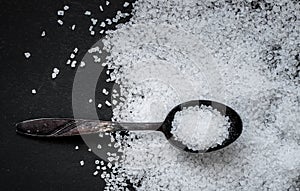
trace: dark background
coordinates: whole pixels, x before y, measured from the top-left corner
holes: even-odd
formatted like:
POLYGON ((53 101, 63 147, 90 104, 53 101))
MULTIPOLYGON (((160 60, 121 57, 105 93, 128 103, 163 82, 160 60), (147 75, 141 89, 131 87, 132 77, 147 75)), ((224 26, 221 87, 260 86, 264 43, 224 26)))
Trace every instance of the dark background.
MULTIPOLYGON (((0 0, 1 9, 0 14, 0 93, 0 185, 0 190, 57 190, 102 190, 105 183, 98 177, 91 175, 95 170, 94 160, 98 157, 89 151, 81 137, 77 137, 55 140, 34 139, 16 134, 14 125, 18 122, 29 119, 44 117, 72 117, 72 85, 76 70, 65 64, 74 48, 78 47, 79 51, 76 60, 80 61, 88 49, 102 36, 98 33, 101 19, 112 18, 118 10, 130 12, 132 7, 123 8, 124 1, 111 1, 109 6, 105 7, 105 1, 93 0, 86 1, 82 0, 67 1, 51 0, 20 0, 14 1, 0 0), (98 18, 95 37, 91 36, 88 30, 91 23, 89 16, 84 15, 85 10, 91 10, 93 18, 98 18), (57 10, 63 10, 63 5, 68 5, 70 8, 61 19, 64 21, 64 26, 59 26, 57 22, 57 10), (51 74, 54 67, 60 68, 60 73, 55 81, 51 79, 51 74), (28 60, 23 54, 28 51, 32 54, 28 60), (79 161, 85 160, 85 166, 80 168, 79 161), (99 5, 103 5, 106 11, 100 12, 99 5), (37 89, 37 94, 32 96, 31 89, 37 89), (75 31, 70 30, 73 24, 77 24, 75 31), (41 34, 44 29, 47 35, 42 38, 41 34), (81 148, 77 151, 73 148, 77 145, 81 148)), ((97 114, 103 119, 110 120, 111 114, 110 108, 104 108, 97 114)), ((89 118, 89 112, 98 102, 89 105, 88 101, 84 107, 83 118, 89 118)), ((106 27, 106 29, 113 29, 114 25, 106 27)), ((100 79, 98 84, 105 86, 100 79)), ((129 18, 120 20, 125 23, 129 18)))

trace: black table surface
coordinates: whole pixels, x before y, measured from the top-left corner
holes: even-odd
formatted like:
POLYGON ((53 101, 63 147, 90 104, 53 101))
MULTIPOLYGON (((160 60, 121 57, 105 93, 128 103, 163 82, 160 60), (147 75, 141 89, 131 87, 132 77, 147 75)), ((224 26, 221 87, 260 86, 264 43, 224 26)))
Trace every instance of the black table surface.
MULTIPOLYGON (((63 0, 20 0, 14 1, 0 0, 1 9, 0 14, 0 69, 1 73, 0 78, 0 107, 1 113, 0 134, 0 190, 86 190, 103 190, 104 182, 98 177, 93 176, 94 168, 94 161, 98 157, 87 150, 88 148, 80 137, 57 140, 38 140, 16 134, 14 125, 18 122, 29 119, 44 117, 73 117, 72 108, 72 86, 76 70, 65 64, 75 46, 80 51, 76 57, 79 61, 90 47, 102 36, 98 33, 94 36, 90 35, 88 29, 91 24, 90 17, 84 15, 85 10, 90 10, 94 18, 112 18, 118 10, 129 11, 133 7, 123 8, 124 1, 111 1, 109 7, 103 12, 99 11, 99 4, 105 5, 105 1, 93 0, 88 1, 80 0, 67 1, 63 0), (62 18, 64 25, 60 27, 56 21, 60 18, 57 14, 57 10, 62 10, 64 5, 71 7, 62 18), (54 67, 60 68, 60 73, 55 80, 51 79, 51 74, 54 67), (26 51, 31 52, 31 56, 28 60, 23 56, 26 51), (79 161, 84 159, 87 164, 80 168, 79 161), (70 29, 71 24, 76 24, 75 32, 70 29), (42 39, 41 34, 44 29, 47 35, 42 39), (32 89, 38 90, 36 96, 31 93, 32 89), (73 148, 77 145, 81 148, 77 151, 73 148)), ((89 118, 91 109, 97 103, 91 104, 87 102, 83 107, 82 118, 89 118)), ((103 119, 110 120, 111 110, 104 108, 98 115, 103 119)), ((114 25, 106 27, 113 30, 114 25)), ((125 22, 129 17, 120 21, 125 22)))

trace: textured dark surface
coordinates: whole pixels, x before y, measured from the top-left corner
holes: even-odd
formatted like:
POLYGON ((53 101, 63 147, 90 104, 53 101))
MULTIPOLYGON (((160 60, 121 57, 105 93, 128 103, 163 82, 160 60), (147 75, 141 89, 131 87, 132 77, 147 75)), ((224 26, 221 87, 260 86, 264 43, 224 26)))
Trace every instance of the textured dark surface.
MULTIPOLYGON (((104 5, 106 1, 62 1, 54 0, 0 1, 1 7, 0 18, 1 22, 0 33, 0 84, 0 113, 1 117, 0 130, 0 190, 57 190, 82 190, 86 191, 93 190, 102 190, 105 184, 99 178, 92 175, 95 167, 94 162, 97 156, 87 151, 87 147, 80 137, 52 140, 33 139, 15 134, 14 124, 24 120, 43 117, 72 117, 72 84, 76 70, 65 65, 67 59, 75 47, 79 47, 79 52, 76 57, 79 62, 86 52, 100 37, 99 33, 94 37, 89 35, 90 18, 84 15, 85 10, 91 10, 94 18, 101 18, 112 17, 116 11, 122 8, 123 1, 112 1, 108 8, 102 14, 99 10, 100 2, 104 5), (65 24, 61 27, 57 23, 57 10, 62 9, 65 4, 71 6, 63 18, 65 24), (51 79, 51 74, 54 67, 60 68, 60 73, 55 81, 51 79), (32 56, 26 60, 23 54, 28 50, 32 56), (82 158, 87 165, 80 167, 79 162, 82 158), (31 95, 31 89, 37 89, 37 95, 31 95), (46 37, 40 37, 42 30, 46 30, 46 37), (76 23, 76 30, 72 31, 70 27, 76 23), (78 152, 73 148, 77 145, 81 146, 78 152)), ((87 103, 83 107, 82 118, 89 118, 89 110, 96 105, 87 103)), ((98 115, 103 119, 109 119, 111 115, 110 109, 104 108, 98 115)), ((100 81, 100 86, 105 84, 100 81)))

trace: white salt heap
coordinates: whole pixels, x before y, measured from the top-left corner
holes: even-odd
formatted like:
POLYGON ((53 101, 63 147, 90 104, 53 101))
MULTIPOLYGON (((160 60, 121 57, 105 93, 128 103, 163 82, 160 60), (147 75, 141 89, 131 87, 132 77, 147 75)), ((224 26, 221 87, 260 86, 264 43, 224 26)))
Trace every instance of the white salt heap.
POLYGON ((201 105, 200 107, 198 106, 183 108, 183 110, 176 113, 173 120, 171 133, 173 134, 176 140, 180 141, 190 149, 195 151, 200 150, 206 150, 217 146, 222 144, 225 139, 228 138, 229 133, 228 129, 230 126, 229 118, 227 116, 223 116, 220 112, 210 106, 201 105))
POLYGON ((226 149, 202 155, 190 155, 173 148, 160 132, 132 132, 122 140, 119 135, 116 142, 124 144, 119 150, 124 153, 120 159, 112 158, 110 162, 117 161, 109 172, 103 171, 101 176, 107 183, 106 190, 125 190, 125 180, 129 181, 136 190, 179 190, 183 191, 216 190, 270 190, 275 191, 290 190, 299 190, 300 174, 300 127, 299 93, 300 11, 299 1, 281 0, 244 1, 240 0, 203 1, 195 0, 138 0, 134 5, 133 17, 128 23, 118 25, 117 30, 109 31, 104 43, 104 49, 110 53, 106 65, 115 71, 110 73, 111 80, 115 80, 120 89, 120 102, 113 106, 113 121, 139 122, 163 121, 169 110, 182 102, 198 99, 214 100, 230 106, 239 113, 243 121, 244 129, 240 138, 226 149))

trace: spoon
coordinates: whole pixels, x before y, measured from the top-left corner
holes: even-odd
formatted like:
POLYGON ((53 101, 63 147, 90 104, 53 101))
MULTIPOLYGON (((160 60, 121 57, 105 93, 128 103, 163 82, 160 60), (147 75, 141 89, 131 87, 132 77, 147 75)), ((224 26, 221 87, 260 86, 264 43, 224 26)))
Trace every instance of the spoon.
POLYGON ((135 131, 142 130, 159 131, 163 133, 170 143, 177 148, 184 151, 194 153, 204 153, 219 150, 233 143, 242 133, 242 122, 240 116, 231 108, 223 104, 208 100, 195 100, 186 102, 176 106, 170 111, 163 122, 147 123, 128 123, 94 120, 63 118, 43 118, 24 121, 16 124, 16 132, 25 135, 40 137, 60 137, 90 134, 103 132, 126 131, 135 131), (202 106, 200 105, 209 106, 219 111, 223 115, 229 117, 230 125, 228 138, 224 140, 222 144, 205 150, 192 150, 190 149, 180 141, 176 140, 171 132, 172 126, 172 122, 176 113, 186 107, 195 106, 202 106))

